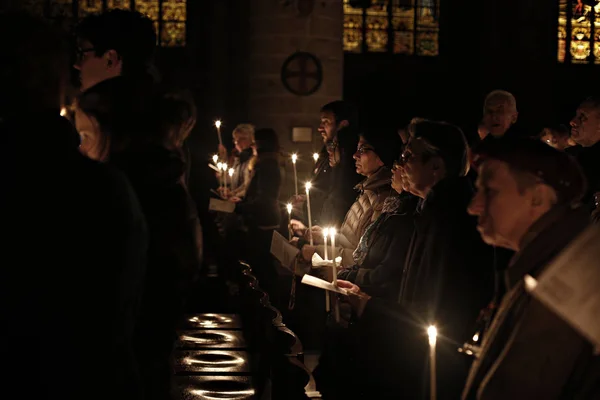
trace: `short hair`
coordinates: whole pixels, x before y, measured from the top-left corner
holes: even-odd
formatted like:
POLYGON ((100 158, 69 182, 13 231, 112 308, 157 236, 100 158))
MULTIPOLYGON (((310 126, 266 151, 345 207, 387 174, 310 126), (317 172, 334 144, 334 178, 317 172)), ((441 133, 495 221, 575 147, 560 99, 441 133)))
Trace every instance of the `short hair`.
POLYGON ((269 128, 262 128, 255 131, 255 140, 257 148, 257 151, 259 154, 269 152, 280 152, 279 139, 277 133, 273 129, 269 128))
POLYGON ((136 11, 114 9, 100 14, 92 14, 83 19, 76 29, 76 34, 78 38, 89 41, 92 45, 97 56, 103 55, 106 51, 115 50, 122 59, 123 65, 122 75, 128 75, 143 72, 148 72, 152 63, 156 46, 157 36, 151 19, 136 11))
POLYGON ((562 138, 566 138, 570 137, 570 131, 568 127, 566 125, 562 124, 557 124, 559 125, 554 125, 548 126, 544 128, 543 129, 538 136, 538 138, 542 138, 544 135, 548 133, 556 136, 562 138))
POLYGON ((443 121, 431 121, 422 119, 411 125, 410 133, 412 138, 423 140, 430 155, 440 156, 444 162, 447 177, 455 177, 464 176, 468 172, 467 143, 464 134, 461 129, 454 125, 443 121))
POLYGON ((0 66, 0 112, 8 113, 25 108, 59 108, 64 98, 66 86, 68 80, 69 62, 67 42, 62 32, 53 27, 48 23, 38 18, 23 12, 0 12, 0 48, 2 48, 0 66))
POLYGON ((321 108, 320 112, 331 112, 334 116, 337 123, 344 120, 347 120, 350 126, 357 128, 358 126, 358 113, 355 106, 347 101, 338 100, 326 104, 321 108))
POLYGON ((517 105, 516 100, 513 94, 507 91, 503 90, 493 90, 485 96, 484 105, 484 112, 489 102, 494 100, 498 100, 506 102, 513 111, 517 113, 517 105))
POLYGON ((234 129, 232 133, 232 135, 239 135, 247 138, 251 141, 254 141, 254 137, 255 129, 254 125, 247 123, 241 123, 243 124, 238 124, 234 129))
POLYGON ((591 95, 593 96, 589 96, 586 98, 584 100, 581 104, 589 104, 594 108, 599 111, 600 111, 600 96, 598 95, 591 95))
POLYGON ((189 93, 183 92, 168 92, 158 98, 158 110, 160 114, 161 130, 157 133, 164 136, 163 142, 170 149, 182 147, 183 143, 189 136, 196 123, 197 117, 197 110, 193 98, 189 93))

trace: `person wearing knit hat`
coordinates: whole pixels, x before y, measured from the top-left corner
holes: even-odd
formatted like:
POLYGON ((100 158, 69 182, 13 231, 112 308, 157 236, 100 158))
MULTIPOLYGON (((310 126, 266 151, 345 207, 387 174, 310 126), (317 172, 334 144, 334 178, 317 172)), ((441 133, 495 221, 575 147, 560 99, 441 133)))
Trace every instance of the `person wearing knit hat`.
MULTIPOLYGON (((381 131, 366 131, 361 133, 360 137, 363 143, 366 148, 372 149, 379 159, 384 167, 391 168, 393 163, 397 158, 402 146, 401 138, 397 132, 392 130, 388 131, 383 130, 381 131)), ((362 174, 359 170, 357 172, 362 174)), ((359 142, 359 148, 361 146, 359 142)))
POLYGON ((588 386, 582 382, 579 371, 588 364, 593 353, 591 344, 566 322, 531 296, 526 289, 528 282, 535 282, 544 271, 589 225, 589 210, 580 204, 586 189, 586 180, 579 166, 572 157, 535 139, 510 139, 502 138, 485 144, 476 150, 480 156, 477 192, 468 209, 470 214, 478 218, 478 230, 486 243, 511 249, 516 252, 505 272, 506 294, 483 338, 479 355, 472 365, 462 396, 462 400, 508 398, 515 399, 544 398, 598 398, 578 393, 588 386))

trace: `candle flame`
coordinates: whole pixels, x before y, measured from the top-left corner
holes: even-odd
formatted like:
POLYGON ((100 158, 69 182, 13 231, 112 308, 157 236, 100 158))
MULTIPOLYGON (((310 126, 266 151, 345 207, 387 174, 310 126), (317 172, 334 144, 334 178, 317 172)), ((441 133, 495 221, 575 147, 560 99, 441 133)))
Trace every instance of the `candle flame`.
POLYGON ((228 172, 230 177, 232 177, 234 173, 234 169, 232 168, 230 168, 228 172))
POLYGON ((66 107, 62 107, 60 112, 60 116, 64 117, 67 115, 67 111, 68 112, 66 107))
POLYGON ((435 346, 437 335, 437 330, 435 326, 431 325, 427 328, 427 332, 429 339, 429 344, 433 346, 434 344, 435 346))
POLYGON ((473 342, 477 342, 479 339, 479 334, 477 333, 475 334, 474 334, 472 338, 473 342))
POLYGON ((310 190, 312 185, 311 182, 306 182, 305 186, 307 193, 310 190))
POLYGON ((329 228, 324 228, 322 231, 323 237, 326 238, 328 237, 329 233, 329 228))
POLYGON ((330 228, 329 231, 329 236, 333 237, 336 236, 337 232, 335 228, 330 228))
POLYGON ((318 161, 319 157, 319 154, 318 153, 314 153, 313 156, 313 158, 315 162, 318 161))
POLYGON ((217 167, 220 171, 222 168, 223 164, 220 162, 217 163, 217 167))
POLYGON ((218 155, 216 154, 214 155, 213 155, 212 159, 214 163, 217 163, 218 161, 218 155))
POLYGON ((291 203, 288 203, 286 206, 288 213, 291 214, 292 210, 293 207, 291 203))
POLYGON ((219 129, 221 126, 221 120, 216 120, 215 123, 214 122, 216 128, 219 129))
POLYGON ((222 163, 222 169, 225 171, 227 171, 228 166, 227 163, 222 163))
POLYGON ((293 153, 291 157, 293 163, 295 164, 297 160, 297 154, 295 153, 293 153))

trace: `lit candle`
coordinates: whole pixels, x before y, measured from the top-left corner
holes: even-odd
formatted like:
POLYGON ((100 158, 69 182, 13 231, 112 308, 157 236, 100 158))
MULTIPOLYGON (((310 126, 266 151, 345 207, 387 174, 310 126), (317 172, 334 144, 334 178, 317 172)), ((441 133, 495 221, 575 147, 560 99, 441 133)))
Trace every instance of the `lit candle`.
POLYGON ((66 107, 62 107, 60 112, 60 116, 65 117, 66 117, 68 112, 66 107))
POLYGON ((335 241, 335 237, 337 233, 335 228, 330 228, 329 231, 329 235, 331 238, 331 256, 333 261, 332 265, 333 271, 333 279, 332 283, 337 286, 337 273, 336 262, 335 241))
POLYGON ((431 325, 427 328, 427 333, 429 338, 430 352, 430 400, 436 400, 436 355, 435 357, 436 348, 437 330, 435 326, 431 325))
POLYGON ((329 229, 328 228, 324 228, 322 231, 324 242, 324 253, 325 261, 329 260, 328 259, 327 239, 329 233, 329 229))
POLYGON ((297 173, 296 164, 297 158, 297 154, 295 153, 293 153, 291 157, 293 165, 294 176, 295 188, 295 193, 297 197, 298 195, 298 190, 297 173))
POLYGON ((286 206, 288 214, 288 240, 291 240, 292 235, 291 224, 291 215, 293 207, 291 203, 288 203, 286 206))
POLYGON ((214 155, 213 155, 212 159, 214 164, 217 165, 218 161, 218 155, 216 154, 214 155))
POLYGON ((218 136, 219 144, 222 145, 222 139, 220 127, 221 127, 221 122, 220 120, 216 120, 215 123, 214 123, 217 130, 218 136))
POLYGON ((314 158, 315 164, 317 162, 319 158, 319 154, 318 153, 314 153, 313 156, 313 160, 314 158))
POLYGON ((219 171, 219 188, 223 187, 222 186, 222 171, 223 163, 219 162, 217 163, 217 167, 219 171))
POLYGON ((228 172, 228 173, 230 180, 230 186, 232 190, 233 188, 233 179, 234 169, 232 168, 230 168, 228 172))
POLYGON ((226 186, 226 179, 228 167, 227 163, 223 163, 222 165, 223 173, 220 175, 222 175, 223 185, 224 189, 226 186))
POLYGON ((310 238, 310 245, 312 246, 314 245, 312 231, 312 221, 311 212, 310 197, 309 193, 311 186, 311 182, 306 182, 305 186, 306 190, 307 207, 308 217, 308 227, 310 238))

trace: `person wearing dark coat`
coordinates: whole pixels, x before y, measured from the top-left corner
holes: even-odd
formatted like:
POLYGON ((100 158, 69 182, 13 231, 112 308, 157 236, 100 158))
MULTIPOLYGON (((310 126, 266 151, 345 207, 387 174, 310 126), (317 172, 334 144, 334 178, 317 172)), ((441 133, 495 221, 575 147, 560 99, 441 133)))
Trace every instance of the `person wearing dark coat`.
POLYGON ((83 92, 79 97, 76 110, 76 126, 82 138, 81 151, 90 157, 111 164, 127 175, 138 197, 148 224, 149 238, 148 263, 141 310, 136 328, 135 347, 143 378, 146 399, 162 399, 169 394, 170 380, 169 357, 176 338, 176 328, 183 315, 192 285, 200 269, 202 249, 197 211, 183 181, 186 169, 179 151, 167 149, 164 145, 165 135, 169 134, 157 109, 161 109, 163 98, 162 93, 143 89, 124 75, 102 81, 83 92))
POLYGON ((580 168, 571 156, 535 140, 503 140, 478 149, 482 158, 477 194, 469 207, 469 212, 478 217, 478 229, 486 242, 509 248, 516 252, 506 272, 507 292, 482 343, 480 353, 471 368, 462 396, 463 400, 528 399, 596 399, 600 393, 599 357, 594 355, 593 345, 568 323, 531 295, 526 289, 525 276, 539 280, 546 268, 589 226, 589 211, 580 204, 586 190, 586 180, 580 168))
POLYGON ((402 270, 397 303, 366 295, 357 285, 339 280, 338 285, 350 289, 351 295, 348 299, 358 318, 356 322, 357 340, 361 349, 354 354, 360 373, 369 377, 354 387, 350 398, 392 399, 402 395, 408 398, 420 398, 428 395, 429 374, 425 372, 429 349, 426 332, 428 325, 435 325, 439 333, 437 348, 437 396, 442 399, 455 399, 459 396, 468 368, 467 360, 457 351, 458 343, 462 343, 471 332, 480 310, 491 300, 493 289, 493 249, 483 243, 475 228, 475 219, 467 214, 466 210, 474 191, 465 173, 467 169, 466 142, 461 130, 451 124, 429 121, 419 121, 411 132, 411 138, 402 156, 400 168, 404 189, 420 198, 415 214, 415 228, 402 270))
POLYGON ((87 158, 79 152, 80 138, 70 122, 60 115, 69 64, 67 47, 58 32, 31 16, 0 13, 0 46, 3 50, 3 61, 0 65, 0 227, 2 239, 0 243, 0 356, 3 366, 0 373, 0 397, 7 399, 32 399, 39 398, 72 400, 143 399, 132 342, 145 278, 148 239, 145 220, 136 196, 125 176, 113 167, 87 158))

